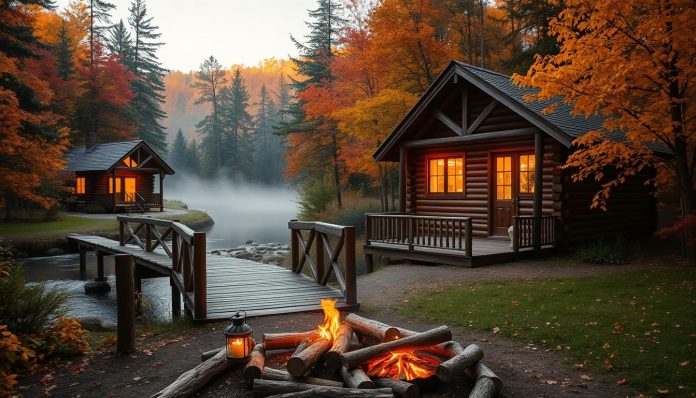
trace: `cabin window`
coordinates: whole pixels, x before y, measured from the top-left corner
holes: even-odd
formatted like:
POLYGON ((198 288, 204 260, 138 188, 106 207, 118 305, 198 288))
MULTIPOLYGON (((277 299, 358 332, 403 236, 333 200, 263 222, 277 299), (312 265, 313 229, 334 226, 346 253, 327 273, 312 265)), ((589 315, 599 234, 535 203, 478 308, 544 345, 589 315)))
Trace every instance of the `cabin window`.
POLYGON ((535 188, 534 186, 535 180, 535 154, 527 154, 525 155, 520 155, 519 158, 519 193, 533 193, 535 188))
POLYGON ((512 156, 498 156, 496 159, 496 199, 501 200, 512 200, 512 156))
MULTIPOLYGON (((109 176, 108 183, 108 191, 110 194, 115 192, 114 191, 113 178, 109 176)), ((117 176, 116 180, 116 184, 115 189, 116 187, 116 193, 120 193, 121 191, 121 178, 117 176)))
POLYGON ((458 157, 453 157, 433 158, 429 159, 428 170, 428 179, 429 193, 460 193, 464 192, 464 158, 460 156, 458 157))
POLYGON ((129 167, 134 168, 138 166, 137 162, 133 160, 130 156, 127 156, 123 161, 125 165, 129 167))
POLYGON ((75 190, 76 194, 85 194, 85 177, 77 177, 76 179, 76 183, 75 190))

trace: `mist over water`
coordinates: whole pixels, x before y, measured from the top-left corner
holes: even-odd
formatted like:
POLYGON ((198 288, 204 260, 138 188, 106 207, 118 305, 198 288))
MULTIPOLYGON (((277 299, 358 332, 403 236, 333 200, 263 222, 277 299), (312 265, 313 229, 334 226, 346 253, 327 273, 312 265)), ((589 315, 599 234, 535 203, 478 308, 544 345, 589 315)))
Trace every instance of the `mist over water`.
POLYGON ((165 199, 182 200, 190 209, 205 210, 216 223, 208 233, 208 250, 234 247, 251 240, 258 242, 288 242, 290 234, 286 223, 297 216, 296 191, 281 186, 273 187, 258 185, 221 178, 213 180, 206 180, 188 175, 176 175, 170 180, 165 180, 165 199))

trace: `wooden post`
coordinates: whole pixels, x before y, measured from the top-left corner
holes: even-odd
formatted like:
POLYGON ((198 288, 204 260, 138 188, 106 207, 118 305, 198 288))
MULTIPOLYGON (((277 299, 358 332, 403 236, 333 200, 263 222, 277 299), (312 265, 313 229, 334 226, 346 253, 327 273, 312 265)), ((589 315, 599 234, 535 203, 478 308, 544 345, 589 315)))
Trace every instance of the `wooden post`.
POLYGON ((194 278, 194 313, 195 319, 205 319, 207 314, 207 306, 206 255, 206 234, 203 232, 195 232, 193 238, 194 262, 193 266, 194 278))
POLYGON ((345 252, 345 280, 346 290, 344 296, 345 296, 346 304, 351 305, 357 305, 357 288, 355 262, 355 229, 352 225, 344 228, 344 234, 345 244, 344 248, 345 252))
MULTIPOLYGON (((291 234, 291 263, 293 272, 298 272, 299 262, 299 240, 297 234, 301 232, 294 230, 291 226, 290 230, 291 234)), ((290 221, 293 222, 298 220, 294 219, 290 221)))
POLYGON ((163 192, 163 182, 164 174, 160 171, 159 177, 160 175, 159 182, 159 192, 160 196, 159 200, 160 210, 162 213, 164 210, 163 203, 164 199, 163 192))
POLYGON ((181 295, 176 284, 173 279, 175 276, 171 275, 170 278, 171 295, 172 305, 172 319, 179 319, 181 316, 181 295))
POLYGON ((95 278, 95 281, 102 282, 107 280, 104 275, 104 252, 97 249, 96 251, 97 261, 97 278, 95 278))
POLYGON ((152 251, 152 233, 151 228, 155 227, 147 222, 145 225, 145 251, 149 252, 152 251))
POLYGON ((121 220, 119 220, 119 244, 120 246, 124 246, 125 244, 125 221, 121 220))
POLYGON ((141 266, 134 264, 133 275, 134 290, 136 299, 135 300, 136 308, 140 314, 141 313, 142 305, 142 275, 141 266))
POLYGON ((116 213, 116 199, 117 195, 116 190, 116 170, 114 169, 112 173, 112 196, 113 212, 116 213))
POLYGON ((540 130, 537 130, 535 134, 535 172, 533 212, 533 243, 534 251, 538 254, 541 250, 541 224, 542 216, 543 184, 543 136, 540 130))
POLYGON ((114 256, 115 262, 116 285, 117 299, 117 352, 121 354, 128 354, 134 351, 135 347, 135 304, 133 272, 133 261, 131 255, 123 254, 118 254, 114 256))
POLYGON ((513 216, 513 234, 512 238, 513 252, 517 253, 519 250, 519 240, 518 238, 520 233, 519 228, 520 228, 520 224, 518 221, 518 216, 513 216))
POLYGON ((83 280, 86 278, 86 247, 80 244, 78 248, 79 252, 79 259, 80 275, 80 279, 83 280))
POLYGON ((172 235, 171 247, 172 255, 171 257, 172 261, 172 268, 173 272, 181 273, 181 271, 178 266, 179 264, 179 235, 176 229, 172 228, 172 235))
POLYGON ((324 246, 323 233, 320 232, 316 232, 315 244, 316 264, 315 262, 316 270, 316 282, 318 283, 323 280, 325 270, 324 253, 324 246))
POLYGON ((406 209, 406 190, 407 172, 406 167, 407 157, 406 148, 402 145, 399 150, 399 180, 398 178, 399 186, 399 212, 404 213, 406 209))
POLYGON ((473 256, 473 229, 472 220, 469 216, 466 221, 466 237, 465 246, 466 254, 469 258, 473 256))

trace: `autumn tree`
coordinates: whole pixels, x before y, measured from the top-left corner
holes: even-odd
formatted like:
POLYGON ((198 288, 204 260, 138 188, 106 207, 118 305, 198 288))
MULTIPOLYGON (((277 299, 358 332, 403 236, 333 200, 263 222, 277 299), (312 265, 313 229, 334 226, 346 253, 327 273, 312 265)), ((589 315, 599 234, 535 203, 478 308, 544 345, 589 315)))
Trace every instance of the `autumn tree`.
MULTIPOLYGON (((111 28, 110 13, 115 7, 113 4, 103 0, 89 0, 88 6, 89 16, 89 74, 87 77, 87 87, 89 91, 89 106, 82 111, 91 113, 85 119, 95 123, 99 120, 99 111, 97 101, 97 86, 98 62, 97 57, 103 56, 103 46, 104 32, 111 28)), ((98 125, 93 124, 88 126, 83 126, 82 130, 85 135, 85 141, 90 142, 90 136, 93 136, 92 140, 96 141, 98 125)))
MULTIPOLYGON (((675 179, 678 187, 682 221, 694 218, 694 192, 696 165, 696 128, 693 109, 696 49, 692 42, 696 34, 696 7, 689 0, 636 0, 621 2, 606 2, 590 0, 566 0, 566 8, 550 24, 551 34, 556 35, 560 46, 559 54, 538 58, 525 76, 514 76, 518 84, 540 88, 533 98, 543 100, 562 95, 565 101, 573 104, 575 113, 581 115, 601 114, 607 118, 602 127, 575 140, 576 151, 571 154, 565 167, 575 169, 574 180, 594 179, 602 182, 601 190, 594 197, 592 207, 605 207, 612 189, 638 173, 658 170, 658 183, 663 184, 675 179), (655 151, 660 148, 669 149, 673 156, 661 156, 655 151)), ((693 239, 693 222, 687 230, 687 239, 693 239)))
POLYGON ((67 144, 67 130, 57 128, 55 115, 47 111, 52 95, 47 83, 26 70, 26 61, 36 57, 38 43, 33 31, 32 17, 26 5, 32 4, 45 8, 51 6, 51 2, 38 0, 27 1, 17 0, 1 5, 0 10, 0 75, 4 78, 0 79, 0 148, 0 205, 6 209, 6 217, 10 217, 10 207, 17 197, 34 202, 46 207, 53 205, 56 201, 36 191, 44 179, 63 167, 62 154, 67 144))
POLYGON ((194 104, 210 104, 210 113, 207 115, 196 125, 198 133, 204 136, 204 152, 201 166, 205 175, 212 176, 222 167, 222 125, 220 120, 221 106, 221 101, 220 94, 227 81, 220 63, 213 56, 209 56, 201 65, 195 76, 195 81, 192 86, 197 89, 199 95, 194 104))
POLYGON ((167 72, 161 65, 157 56, 157 51, 164 43, 158 41, 161 35, 158 31, 158 27, 152 24, 153 17, 148 15, 145 0, 133 0, 129 9, 129 14, 128 22, 132 30, 132 42, 131 53, 125 63, 133 73, 135 77, 132 87, 135 95, 132 105, 136 118, 136 134, 150 145, 161 153, 167 153, 166 133, 161 123, 166 117, 166 113, 161 109, 164 102, 164 77, 167 72))

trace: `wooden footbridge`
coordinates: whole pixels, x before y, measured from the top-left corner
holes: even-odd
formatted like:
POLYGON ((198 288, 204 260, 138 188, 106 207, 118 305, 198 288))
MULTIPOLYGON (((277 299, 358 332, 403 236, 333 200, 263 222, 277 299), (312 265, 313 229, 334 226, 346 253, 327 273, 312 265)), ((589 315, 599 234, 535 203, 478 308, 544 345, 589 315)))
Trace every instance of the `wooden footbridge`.
POLYGON ((86 250, 95 250, 97 255, 98 279, 104 277, 103 264, 105 255, 130 254, 133 264, 133 283, 135 291, 141 291, 141 279, 155 277, 170 277, 173 317, 179 317, 183 308, 193 319, 203 321, 229 318, 236 311, 246 311, 248 316, 266 315, 319 310, 320 299, 332 298, 337 300, 337 308, 357 308, 355 261, 355 228, 315 222, 290 221, 288 225, 291 233, 292 269, 247 260, 208 254, 206 250, 206 237, 204 232, 195 232, 179 222, 145 217, 119 216, 119 241, 96 236, 71 235, 67 238, 79 247, 81 271, 86 267, 86 250))

